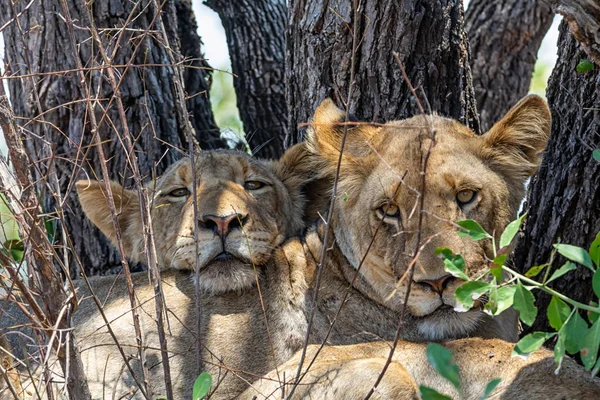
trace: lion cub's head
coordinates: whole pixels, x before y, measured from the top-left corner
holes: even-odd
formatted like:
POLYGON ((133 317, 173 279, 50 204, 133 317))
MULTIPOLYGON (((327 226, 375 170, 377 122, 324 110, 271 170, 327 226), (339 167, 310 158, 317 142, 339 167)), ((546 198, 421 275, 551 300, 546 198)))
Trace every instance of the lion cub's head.
MULTIPOLYGON (((197 253, 200 272, 199 286, 211 294, 242 290, 251 286, 255 283, 255 269, 268 261, 274 248, 286 238, 298 233, 303 228, 302 213, 304 202, 301 192, 302 178, 293 165, 301 163, 305 153, 304 144, 292 148, 278 161, 258 161, 243 153, 223 150, 200 152, 196 157, 198 243, 194 244, 194 225, 192 165, 190 158, 184 158, 173 165, 159 178, 147 186, 150 196, 150 207, 158 265, 163 268, 194 270, 197 253)), ((126 189, 111 181, 125 253, 133 261, 145 261, 143 231, 137 191, 126 189)), ((117 240, 107 199, 105 184, 95 181, 79 181, 76 185, 82 207, 86 215, 116 245, 117 240)))
MULTIPOLYGON (((434 254, 436 248, 447 247, 466 258, 466 274, 474 276, 487 270, 487 262, 492 255, 490 240, 476 241, 457 236, 455 221, 473 219, 498 238, 506 225, 515 217, 524 193, 524 183, 536 170, 549 135, 551 116, 546 103, 538 96, 529 96, 519 102, 486 134, 477 137, 469 128, 453 120, 436 116, 419 116, 378 126, 361 124, 348 130, 341 166, 337 200, 334 205, 332 226, 337 244, 351 265, 356 269, 365 257, 360 272, 371 296, 392 309, 401 310, 407 288, 407 271, 414 254, 418 254, 414 269, 414 279, 408 301, 408 308, 425 340, 431 340, 469 335, 481 323, 482 311, 455 312, 454 290, 463 282, 445 272, 443 261, 434 254), (425 179, 425 191, 421 194, 422 166, 430 145, 432 130, 436 140, 428 157, 425 179), (424 195, 423 210, 419 207, 420 195, 424 195)), ((316 168, 333 176, 338 162, 344 113, 327 99, 317 110, 313 119, 308 140, 316 160, 316 168)))

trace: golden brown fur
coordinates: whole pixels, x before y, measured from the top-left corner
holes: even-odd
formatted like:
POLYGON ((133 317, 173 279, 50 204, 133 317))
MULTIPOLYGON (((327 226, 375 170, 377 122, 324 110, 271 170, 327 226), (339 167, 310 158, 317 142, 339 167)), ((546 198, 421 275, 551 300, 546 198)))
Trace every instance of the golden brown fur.
MULTIPOLYGON (((453 120, 436 116, 420 116, 379 126, 359 125, 348 130, 340 171, 338 194, 333 210, 332 226, 338 251, 328 262, 342 266, 349 261, 351 274, 362 263, 357 288, 376 302, 396 311, 401 310, 408 283, 405 275, 416 251, 418 253, 408 307, 421 340, 438 340, 472 335, 484 324, 487 316, 479 309, 458 313, 451 310, 455 305, 454 290, 464 282, 445 273, 443 261, 433 253, 436 248, 447 247, 465 258, 467 275, 475 276, 487 270, 487 260, 493 258, 490 240, 474 241, 457 235, 455 222, 464 219, 474 219, 498 239, 504 228, 515 216, 524 192, 524 182, 535 170, 548 137, 550 126, 550 113, 544 101, 536 96, 528 96, 511 109, 488 133, 478 136, 465 126, 453 120), (435 143, 429 155, 425 180, 424 211, 419 212, 422 161, 431 145, 432 132, 435 136, 435 143), (461 205, 456 198, 463 191, 476 193, 473 202, 461 205), (391 218, 384 215, 387 206, 399 211, 391 218), (375 239, 367 254, 368 247, 375 235, 375 239), (423 224, 418 231, 420 216, 423 224)), ((333 175, 337 166, 343 129, 337 124, 345 114, 327 99, 316 111, 308 141, 315 156, 315 169, 333 175)), ((512 326, 512 334, 498 336, 508 340, 516 339, 516 322, 514 318, 503 327, 512 326)))
MULTIPOLYGON (((556 367, 553 352, 546 349, 540 349, 526 359, 511 356, 513 344, 500 340, 471 338, 450 341, 443 345, 453 353, 453 360, 460 368, 461 382, 466 400, 480 399, 487 385, 492 379, 501 378, 501 382, 488 398, 492 399, 519 400, 547 399, 552 400, 592 400, 600 398, 600 380, 592 377, 571 359, 565 359, 559 374, 555 374, 556 367)), ((295 398, 301 398, 301 394, 309 390, 318 393, 322 390, 336 390, 336 398, 344 399, 367 392, 374 384, 375 378, 363 381, 362 376, 376 376, 382 367, 369 361, 376 359, 387 359, 391 343, 378 342, 345 346, 328 346, 323 349, 313 367, 316 371, 307 375, 301 382, 295 398), (339 371, 346 372, 336 381, 319 380, 314 377, 333 375, 339 371), (361 369, 350 369, 359 364, 361 369)), ((414 384, 427 386, 455 399, 461 398, 452 384, 436 372, 426 357, 426 344, 400 341, 394 354, 392 366, 397 365, 405 368, 405 370, 388 369, 385 376, 388 381, 396 381, 397 387, 409 387, 414 384)), ((275 400, 282 390, 289 394, 294 379, 287 378, 288 385, 279 384, 276 373, 272 372, 263 379, 256 382, 240 396, 238 400, 265 399, 271 393, 276 395, 269 397, 275 400)), ((410 392, 399 393, 398 389, 379 386, 377 392, 380 398, 404 400, 413 398, 410 392)), ((278 368, 278 375, 295 376, 300 353, 278 368)), ((318 346, 310 346, 307 352, 309 361, 315 355, 318 346)))
MULTIPOLYGON (((171 268, 161 273, 170 326, 168 339, 175 392, 181 397, 188 397, 196 374, 194 346, 201 339, 203 366, 215 378, 213 399, 234 398, 251 382, 285 361, 302 346, 314 295, 317 266, 322 249, 324 230, 320 225, 310 230, 303 238, 289 240, 266 261, 280 238, 276 235, 263 250, 256 274, 241 246, 225 249, 239 260, 232 264, 211 260, 221 249, 206 251, 214 245, 214 233, 204 232, 199 246, 204 274, 199 281, 202 309, 200 334, 196 334, 194 301, 197 291, 188 274, 171 268), (231 277, 240 274, 242 285, 230 285, 231 277), (226 271, 228 278, 222 280, 221 270, 226 271), (258 281, 260 294, 253 284, 258 281)), ((425 129, 421 117, 377 127, 364 126, 351 130, 341 171, 340 194, 334 207, 332 246, 325 263, 310 343, 322 343, 336 315, 328 344, 341 345, 393 339, 399 321, 404 283, 395 290, 397 280, 404 272, 416 239, 414 233, 415 216, 407 212, 417 196, 408 187, 416 187, 425 129), (399 232, 399 224, 385 221, 353 287, 350 283, 381 218, 376 213, 382 199, 388 200, 404 174, 404 182, 394 201, 402 211, 404 228, 399 232), (345 292, 350 293, 339 313, 345 292)), ((468 273, 480 272, 490 248, 458 238, 449 222, 466 217, 478 219, 487 230, 498 233, 516 212, 517 197, 523 195, 522 178, 512 179, 506 172, 521 165, 504 160, 507 148, 522 146, 516 139, 491 140, 504 132, 479 138, 455 121, 433 117, 438 142, 431 156, 425 202, 429 214, 425 214, 423 238, 431 239, 421 253, 416 268, 414 285, 402 334, 404 339, 419 341, 469 336, 516 340, 516 318, 511 311, 493 319, 477 310, 459 314, 440 306, 453 303, 452 291, 459 283, 453 280, 441 297, 433 293, 422 280, 438 278, 445 274, 440 260, 433 255, 433 248, 443 244, 466 256, 468 273), (462 183, 465 170, 480 180, 481 199, 467 211, 458 211, 442 193, 456 191, 462 183)), ((267 201, 254 203, 239 190, 241 169, 232 168, 238 161, 224 159, 232 153, 218 152, 208 158, 213 161, 223 156, 223 162, 202 164, 198 189, 199 213, 221 211, 235 201, 234 213, 248 206, 248 228, 256 226, 255 232, 269 235, 268 220, 299 222, 302 212, 288 206, 291 215, 269 215, 284 212, 287 207, 267 201), (222 176, 223 171, 233 171, 232 175, 222 176)), ((81 287, 81 304, 75 316, 75 327, 94 396, 112 392, 119 396, 135 385, 86 290, 81 287)), ((264 166, 284 183, 290 193, 300 193, 308 170, 328 180, 335 167, 341 131, 332 126, 340 117, 340 112, 327 101, 317 110, 309 140, 313 153, 307 155, 303 148, 287 154, 281 162, 264 166)), ((187 249, 192 222, 189 204, 174 200, 166 208, 159 197, 173 188, 158 181, 153 212, 158 256, 162 267, 194 268, 194 247, 187 249), (187 240, 180 247, 177 240, 187 240)), ((126 286, 121 278, 108 277, 91 280, 97 296, 104 302, 109 321, 121 345, 136 354, 126 286)), ((154 292, 144 273, 134 277, 151 376, 156 395, 164 394, 159 348, 154 318, 154 292)), ((122 213, 119 220, 125 236, 126 252, 134 259, 144 259, 139 242, 141 234, 134 194, 121 194, 122 213)), ((549 117, 545 103, 532 97, 517 108, 539 117, 542 122, 533 133, 541 137, 529 163, 536 164, 548 131, 549 117)), ((111 238, 110 215, 97 190, 87 211, 92 219, 111 238)), ((165 175, 164 182, 172 182, 169 174, 183 180, 179 165, 165 175)), ((410 381, 395 388, 412 394, 410 381)), ((523 118, 515 118, 503 128, 510 129, 523 118)), ((138 360, 132 360, 137 376, 141 378, 138 360)), ((379 355, 366 365, 381 365, 379 355)), ((351 368, 333 363, 347 375, 351 368)), ((514 172, 519 178, 533 172, 514 172)))

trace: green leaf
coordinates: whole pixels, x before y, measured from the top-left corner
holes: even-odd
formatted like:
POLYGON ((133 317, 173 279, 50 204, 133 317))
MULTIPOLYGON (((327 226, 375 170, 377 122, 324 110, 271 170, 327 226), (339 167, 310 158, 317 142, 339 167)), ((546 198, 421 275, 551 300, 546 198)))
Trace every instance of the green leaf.
POLYGON ((547 316, 551 326, 558 332, 562 327, 565 322, 569 317, 571 310, 569 306, 563 301, 559 297, 553 296, 547 310, 547 316))
POLYGON ((547 265, 548 264, 542 264, 544 265, 535 266, 531 267, 525 274, 526 277, 534 277, 538 275, 547 265))
POLYGON ((452 362, 452 355, 450 351, 437 343, 429 343, 426 350, 426 354, 429 362, 441 376, 447 379, 459 392, 461 387, 459 367, 452 362))
POLYGON ((600 320, 596 320, 596 322, 589 328, 584 337, 582 341, 580 350, 581 360, 586 369, 589 370, 593 368, 597 360, 598 350, 600 346, 600 320))
POLYGON ((600 162, 600 149, 595 149, 592 154, 594 160, 600 162))
POLYGON ((513 305, 516 310, 520 312, 519 316, 522 322, 529 326, 533 324, 537 315, 537 309, 535 305, 535 299, 532 293, 527 289, 519 282, 516 286, 516 288, 513 300, 513 305))
POLYGON ((534 332, 523 337, 515 346, 512 353, 513 356, 526 356, 540 348, 545 342, 551 338, 556 335, 556 333, 540 332, 534 332))
POLYGON ((495 379, 492 379, 487 385, 485 389, 484 393, 481 398, 481 400, 483 400, 487 398, 497 386, 501 381, 500 377, 495 379))
POLYGON ((425 385, 421 385, 419 386, 420 398, 423 400, 452 400, 452 398, 448 396, 442 394, 431 388, 424 386, 425 385))
POLYGON ((593 369, 591 374, 593 377, 597 375, 600 370, 600 358, 599 358, 596 363, 593 369))
POLYGON ((585 266, 594 271, 593 264, 589 254, 585 249, 575 246, 563 244, 555 244, 554 246, 558 251, 562 255, 572 261, 576 262, 585 266))
POLYGON ((206 372, 202 372, 195 381, 193 386, 193 390, 192 399, 195 400, 199 400, 205 397, 208 393, 212 384, 212 376, 206 372))
POLYGON ((567 261, 564 265, 554 272, 546 283, 546 284, 562 276, 568 272, 577 268, 577 266, 573 263, 569 261, 567 261))
POLYGON ((562 365, 565 355, 565 344, 566 342, 564 333, 561 331, 559 331, 558 338, 556 343, 554 347, 554 355, 556 366, 555 374, 558 374, 562 365))
POLYGON ((501 254, 494 258, 493 263, 495 266, 490 268, 492 275, 496 278, 497 282, 501 282, 502 280, 502 267, 504 264, 507 258, 507 254, 501 254))
POLYGON ((586 321, 582 318, 580 314, 576 311, 573 315, 562 328, 566 337, 565 343, 566 351, 570 354, 575 354, 579 352, 581 348, 582 341, 588 329, 588 325, 586 321))
POLYGON ((596 295, 596 296, 600 297, 600 269, 598 269, 594 274, 592 278, 592 285, 594 292, 596 295))
POLYGON ((463 272, 465 265, 465 261, 463 257, 459 255, 455 255, 450 249, 445 247, 441 248, 436 248, 435 254, 439 256, 444 260, 445 270, 454 276, 464 280, 469 280, 468 276, 463 272))
POLYGON ((515 220, 508 224, 501 236, 499 245, 501 249, 502 248, 510 245, 514 237, 518 231, 521 224, 526 215, 524 213, 521 217, 515 220))
POLYGON ((579 73, 586 73, 590 71, 593 71, 595 67, 593 62, 589 60, 585 59, 581 59, 577 66, 576 67, 576 71, 579 73))
MULTIPOLYGON (((595 240, 594 240, 590 246, 589 251, 590 256, 593 262, 595 263, 596 267, 600 268, 600 231, 596 236, 595 240)), ((600 150, 597 150, 599 153, 600 155, 600 150)))
POLYGON ((463 284, 455 290, 455 297, 459 302, 462 305, 468 310, 472 308, 474 303, 474 300, 479 298, 483 294, 489 291, 493 286, 485 282, 477 281, 470 281, 463 284))
MULTIPOLYGON (((598 320, 600 316, 598 313, 590 311, 587 311, 587 315, 588 319, 592 324, 596 322, 596 320, 598 320)), ((590 301, 590 305, 597 308, 598 307, 598 303, 594 302, 595 301, 590 301)))
POLYGON ((498 289, 497 296, 497 307, 494 315, 497 315, 504 311, 513 305, 515 291, 517 286, 511 285, 509 286, 505 286, 498 289))
POLYGON ((458 229, 457 232, 460 237, 469 237, 476 241, 488 238, 489 239, 493 238, 475 221, 473 220, 461 220, 456 223, 463 229, 458 229))

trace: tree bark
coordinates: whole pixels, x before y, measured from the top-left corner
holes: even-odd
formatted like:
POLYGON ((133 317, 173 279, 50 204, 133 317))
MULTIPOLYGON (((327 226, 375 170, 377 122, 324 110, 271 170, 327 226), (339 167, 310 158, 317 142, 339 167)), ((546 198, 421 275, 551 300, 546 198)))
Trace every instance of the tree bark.
POLYGON ((285 100, 284 67, 285 41, 284 37, 287 8, 285 0, 207 0, 206 4, 218 13, 225 29, 234 78, 234 83, 240 115, 251 151, 255 156, 263 158, 279 158, 284 150, 283 144, 287 123, 287 110, 285 100))
MULTIPOLYGON (((580 59, 585 57, 584 49, 568 31, 567 24, 563 21, 558 45, 559 57, 548 86, 547 95, 553 118, 551 137, 544 156, 544 161, 531 185, 527 201, 528 216, 525 226, 514 253, 514 262, 520 271, 527 271, 530 267, 548 262, 554 244, 558 242, 579 246, 587 249, 600 229, 600 163, 592 159, 592 151, 598 147, 600 127, 600 70, 579 74, 574 70, 580 59)), ((577 270, 569 273, 551 284, 554 289, 582 303, 586 303, 595 298, 591 285, 592 272, 581 266, 577 270)), ((548 323, 545 313, 540 312, 533 326, 525 331, 552 330, 548 323)), ((537 308, 545 311, 550 299, 548 295, 538 293, 537 308)), ((564 264, 565 259, 557 254, 552 269, 564 264)))
POLYGON ((551 3, 555 12, 562 15, 569 24, 571 31, 580 44, 587 53, 589 57, 593 59, 597 65, 600 65, 600 3, 596 0, 552 0, 551 3))
POLYGON ((466 11, 465 26, 470 43, 473 83, 482 130, 486 131, 508 111, 517 101, 528 93, 538 50, 545 35, 552 23, 554 14, 549 4, 542 0, 523 1, 519 0, 472 0, 466 11))
MULTIPOLYGON (((457 119, 479 132, 479 125, 471 80, 467 41, 463 26, 464 15, 462 1, 445 0, 433 2, 410 0, 400 2, 365 0, 360 2, 358 36, 360 43, 356 56, 355 81, 350 111, 359 119, 380 122, 405 118, 419 113, 413 97, 403 78, 392 52, 397 52, 412 83, 427 99, 432 111, 457 119)), ((289 110, 287 146, 301 140, 302 130, 298 131, 298 125, 307 122, 317 106, 325 97, 334 94, 339 98, 347 99, 351 71, 353 14, 351 1, 296 0, 291 2, 288 19, 286 62, 287 101, 289 110)))
MULTIPOLYGON (((111 245, 84 216, 71 186, 73 181, 83 176, 76 165, 83 165, 91 178, 98 179, 99 162, 91 144, 92 135, 83 94, 76 74, 73 48, 68 38, 66 22, 57 16, 63 14, 59 2, 47 0, 34 1, 24 13, 4 30, 7 69, 12 76, 35 75, 9 81, 10 96, 15 113, 31 138, 43 138, 43 140, 26 140, 26 148, 34 164, 35 178, 42 183, 50 168, 55 168, 59 191, 66 200, 64 205, 56 203, 43 184, 39 184, 44 212, 51 214, 59 207, 65 210, 63 223, 70 234, 74 249, 88 274, 103 273, 120 267, 120 258, 111 245)), ((141 2, 93 2, 91 11, 102 40, 121 78, 120 95, 126 108, 129 130, 138 139, 135 143, 140 169, 149 179, 154 173, 159 174, 180 155, 178 149, 187 150, 187 140, 176 115, 173 91, 175 71, 157 32, 144 33, 156 15, 149 1, 141 2), (122 31, 131 14, 133 18, 122 31), (131 61, 133 67, 124 68, 131 61)), ((111 156, 109 168, 113 179, 130 183, 125 154, 117 135, 122 129, 117 110, 110 98, 113 94, 106 78, 101 57, 86 26, 87 18, 84 1, 69 1, 70 13, 77 25, 75 32, 79 47, 76 55, 89 69, 86 73, 92 83, 91 92, 97 93, 102 108, 109 107, 106 117, 98 114, 100 136, 105 141, 104 152, 111 156)), ((207 96, 198 95, 187 101, 193 113, 197 139, 206 148, 222 145, 211 113, 207 96)), ((207 70, 187 69, 185 75, 189 97, 207 90, 207 70)), ((184 55, 195 58, 196 66, 204 66, 200 60, 199 39, 193 32, 182 27, 179 32, 185 35, 182 48, 184 55)), ((27 3, 2 0, 0 4, 0 23, 4 24, 22 12, 27 3)), ((172 3, 167 2, 162 14, 166 29, 172 36, 179 30, 172 3)), ((190 28, 194 25, 190 11, 182 4, 178 10, 182 26, 190 28)), ((70 263, 71 275, 77 274, 76 263, 70 263)), ((173 37, 169 40, 177 50, 179 38, 173 37)))

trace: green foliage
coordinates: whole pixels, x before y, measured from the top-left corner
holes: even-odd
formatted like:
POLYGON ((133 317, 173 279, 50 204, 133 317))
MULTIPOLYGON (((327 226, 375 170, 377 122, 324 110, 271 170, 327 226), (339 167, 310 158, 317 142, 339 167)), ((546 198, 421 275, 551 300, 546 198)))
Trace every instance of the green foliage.
POLYGON ((205 397, 208 393, 212 384, 212 376, 206 372, 202 372, 194 382, 193 389, 192 400, 199 400, 205 397))
POLYGON ((501 381, 501 379, 500 378, 496 378, 491 380, 486 387, 483 395, 481 398, 481 400, 483 400, 487 398, 493 391, 501 381))
MULTIPOLYGON (((515 346, 512 354, 524 357, 535 351, 550 339, 554 339, 554 355, 558 372, 566 353, 573 355, 579 354, 586 369, 595 374, 600 370, 600 359, 598 355, 600 347, 600 307, 597 302, 586 304, 580 303, 552 289, 548 284, 581 266, 593 271, 592 286, 595 295, 600 298, 600 232, 595 238, 588 250, 580 247, 561 243, 554 245, 555 250, 552 254, 548 263, 532 267, 523 276, 505 265, 507 248, 515 236, 524 217, 522 217, 507 226, 501 237, 497 249, 493 238, 473 220, 459 221, 457 232, 461 237, 469 237, 474 240, 483 240, 488 239, 492 241, 494 256, 487 273, 475 280, 468 280, 456 290, 455 297, 459 308, 471 309, 476 298, 489 298, 483 309, 492 315, 496 315, 512 306, 519 312, 519 318, 524 324, 532 326, 538 315, 533 289, 544 291, 552 296, 546 315, 551 326, 556 332, 533 332, 522 338, 515 346), (555 252, 569 259, 560 267, 552 272, 551 267, 555 252), (587 322, 582 316, 583 311, 587 312, 587 322), (503 272, 507 275, 505 282, 503 272)), ((446 270, 458 276, 457 271, 464 275, 464 259, 447 248, 442 248, 435 251, 444 259, 446 270)))
POLYGON ((593 62, 589 60, 585 59, 581 59, 577 66, 576 67, 576 71, 579 73, 586 73, 594 70, 595 66, 593 62))
POLYGON ((541 96, 545 96, 546 89, 548 80, 552 70, 553 66, 538 59, 535 66, 530 85, 529 92, 537 94, 541 96))
POLYGON ((596 149, 592 152, 592 156, 594 160, 600 162, 600 149, 596 149))
POLYGON ((435 251, 435 254, 442 258, 445 265, 445 270, 454 276, 464 280, 469 280, 468 276, 463 272, 465 265, 465 261, 463 257, 459 255, 455 255, 450 249, 445 247, 441 248, 437 248, 435 251))
POLYGON ((442 394, 431 388, 421 385, 419 386, 420 398, 423 400, 452 400, 451 397, 442 394))

